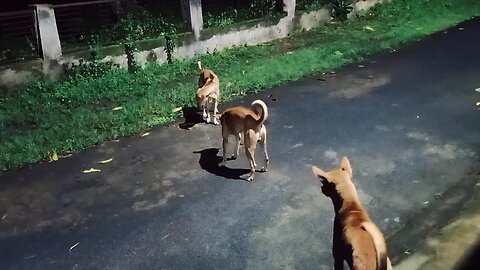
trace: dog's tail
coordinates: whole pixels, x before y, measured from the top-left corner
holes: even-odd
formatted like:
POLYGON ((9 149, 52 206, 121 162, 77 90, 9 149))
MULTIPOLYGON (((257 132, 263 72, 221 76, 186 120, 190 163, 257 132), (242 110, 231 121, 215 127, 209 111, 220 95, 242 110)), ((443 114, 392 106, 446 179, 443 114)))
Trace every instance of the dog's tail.
POLYGON ((198 68, 199 68, 201 72, 203 69, 201 62, 202 61, 198 61, 197 64, 198 64, 198 68))
POLYGON ((387 270, 388 265, 387 261, 388 261, 386 244, 383 235, 376 225, 371 222, 363 222, 361 225, 363 229, 364 229, 369 233, 372 238, 376 250, 377 270, 387 270))
POLYGON ((259 119, 256 121, 258 126, 259 126, 264 123, 268 116, 268 109, 265 103, 261 100, 256 100, 252 102, 251 107, 253 110, 259 112, 258 107, 261 110, 259 119))

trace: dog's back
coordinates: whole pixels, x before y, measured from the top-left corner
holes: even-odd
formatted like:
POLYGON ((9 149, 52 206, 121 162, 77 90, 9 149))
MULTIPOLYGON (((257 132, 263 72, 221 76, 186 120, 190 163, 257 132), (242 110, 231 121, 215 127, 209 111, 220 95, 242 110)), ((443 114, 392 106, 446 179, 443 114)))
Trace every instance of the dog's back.
POLYGON ((378 240, 380 238, 384 241, 382 234, 378 235, 378 231, 373 231, 372 226, 376 227, 371 221, 363 208, 359 205, 350 211, 343 214, 339 217, 343 229, 341 233, 338 237, 342 237, 345 245, 352 247, 351 262, 347 256, 348 263, 355 269, 388 269, 381 266, 386 264, 386 252, 384 243, 379 245, 378 240), (369 230, 366 229, 367 226, 369 230))
POLYGON ((238 106, 240 107, 235 107, 229 108, 221 115, 220 120, 222 127, 226 128, 230 134, 238 134, 244 131, 244 122, 247 116, 247 115, 255 119, 258 119, 258 115, 249 108, 238 106))

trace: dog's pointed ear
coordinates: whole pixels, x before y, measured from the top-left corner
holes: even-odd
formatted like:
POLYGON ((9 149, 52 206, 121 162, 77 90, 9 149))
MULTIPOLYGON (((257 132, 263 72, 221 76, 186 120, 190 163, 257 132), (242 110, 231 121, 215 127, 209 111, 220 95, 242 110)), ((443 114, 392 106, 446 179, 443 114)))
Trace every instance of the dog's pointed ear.
POLYGON ((328 176, 326 172, 325 172, 319 168, 313 165, 312 167, 312 171, 314 175, 320 179, 322 183, 328 183, 329 181, 327 176, 328 176))
POLYGON ((347 172, 350 176, 351 178, 352 174, 352 169, 349 161, 347 157, 345 156, 344 155, 341 159, 340 164, 340 166, 342 170, 347 172))

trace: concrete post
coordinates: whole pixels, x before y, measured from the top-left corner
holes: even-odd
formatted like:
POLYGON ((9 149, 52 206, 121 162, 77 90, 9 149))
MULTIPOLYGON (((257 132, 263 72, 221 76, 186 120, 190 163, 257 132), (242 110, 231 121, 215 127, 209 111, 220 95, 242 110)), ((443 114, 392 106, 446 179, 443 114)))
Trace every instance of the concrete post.
POLYGON ((283 11, 287 13, 287 17, 294 17, 295 15, 296 0, 283 0, 283 11))
POLYGON ((191 26, 191 30, 193 31, 196 38, 197 40, 200 36, 200 33, 203 28, 203 20, 201 0, 182 0, 182 12, 184 20, 188 22, 191 26))
POLYGON ((35 21, 37 33, 37 40, 39 45, 39 50, 44 60, 58 60, 62 54, 60 41, 58 32, 56 22, 54 11, 52 5, 42 4, 34 5, 35 9, 35 21))

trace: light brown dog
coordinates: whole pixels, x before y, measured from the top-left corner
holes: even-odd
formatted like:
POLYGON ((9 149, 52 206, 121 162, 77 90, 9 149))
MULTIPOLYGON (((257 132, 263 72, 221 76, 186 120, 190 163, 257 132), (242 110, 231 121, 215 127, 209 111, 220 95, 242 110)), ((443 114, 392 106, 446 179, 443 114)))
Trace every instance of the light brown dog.
POLYGON ((216 113, 218 113, 217 104, 218 106, 218 99, 220 95, 219 82, 218 76, 211 70, 203 68, 200 61, 198 61, 198 66, 201 72, 200 71, 198 82, 198 88, 196 92, 196 99, 198 108, 203 110, 203 116, 204 120, 208 123, 218 124, 216 113), (211 107, 213 104, 213 112, 211 112, 211 107))
POLYGON ((246 180, 251 181, 253 180, 255 169, 257 165, 254 158, 255 149, 258 141, 263 149, 265 158, 265 166, 261 168, 261 171, 267 171, 267 168, 269 161, 267 150, 267 132, 264 123, 268 116, 268 110, 266 104, 260 100, 256 100, 252 103, 250 108, 242 107, 232 107, 228 109, 221 115, 220 120, 222 126, 223 148, 223 159, 220 166, 224 166, 227 159, 227 151, 228 140, 231 135, 235 136, 235 151, 231 158, 238 158, 241 135, 243 132, 245 150, 250 166, 251 172, 246 180))
POLYGON ((349 161, 347 157, 342 157, 340 167, 334 170, 326 172, 315 166, 312 167, 313 173, 322 181, 322 192, 332 200, 335 211, 333 242, 333 248, 334 266, 336 270, 343 268, 344 259, 352 270, 392 269, 391 263, 388 257, 386 244, 383 235, 376 225, 372 222, 367 213, 359 201, 355 187, 351 180, 352 174, 352 169, 349 161))

